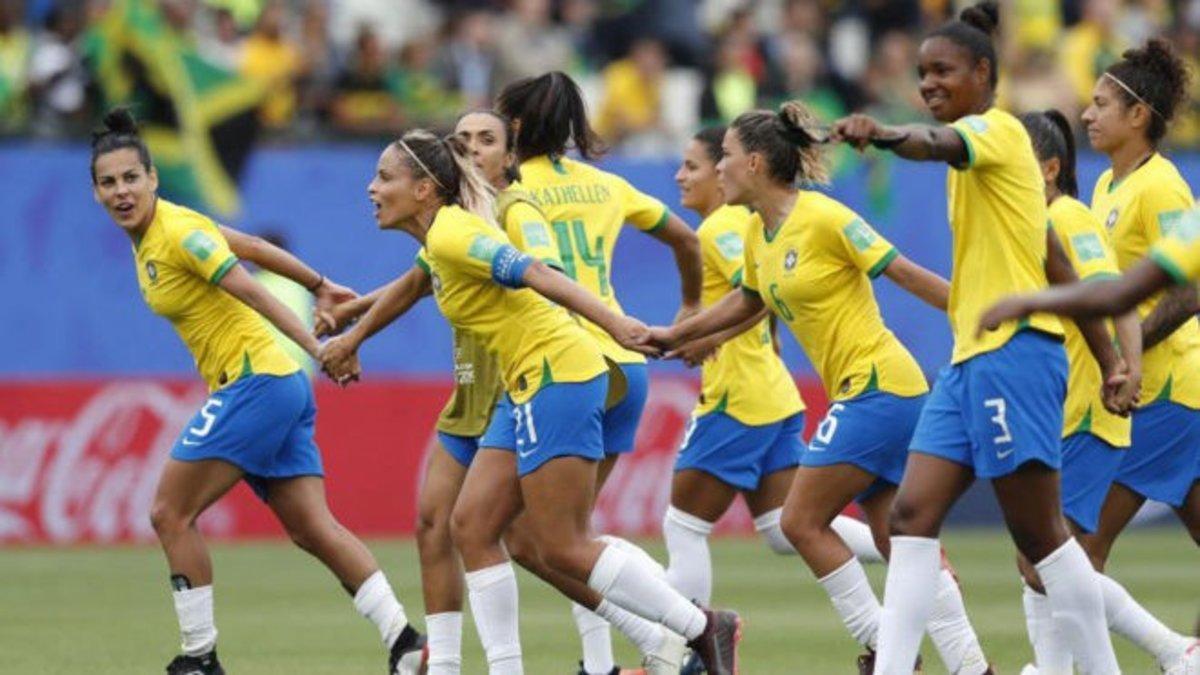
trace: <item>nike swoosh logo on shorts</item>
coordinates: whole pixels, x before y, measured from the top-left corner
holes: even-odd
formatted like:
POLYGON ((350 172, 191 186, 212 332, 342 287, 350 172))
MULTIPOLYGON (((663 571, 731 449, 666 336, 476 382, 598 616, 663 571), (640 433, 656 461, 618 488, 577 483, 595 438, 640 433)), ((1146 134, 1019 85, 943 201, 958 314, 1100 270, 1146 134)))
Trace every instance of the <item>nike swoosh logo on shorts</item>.
POLYGON ((997 451, 996 455, 997 459, 1001 460, 1005 459, 1011 455, 1015 452, 1015 448, 1010 448, 1006 451, 997 451))
POLYGON ((537 449, 535 448, 524 453, 518 449, 517 453, 520 459, 526 458, 530 456, 535 453, 537 449))
POLYGON ((186 446, 193 446, 198 445, 202 443, 202 441, 190 441, 186 438, 182 439, 182 444, 186 446))

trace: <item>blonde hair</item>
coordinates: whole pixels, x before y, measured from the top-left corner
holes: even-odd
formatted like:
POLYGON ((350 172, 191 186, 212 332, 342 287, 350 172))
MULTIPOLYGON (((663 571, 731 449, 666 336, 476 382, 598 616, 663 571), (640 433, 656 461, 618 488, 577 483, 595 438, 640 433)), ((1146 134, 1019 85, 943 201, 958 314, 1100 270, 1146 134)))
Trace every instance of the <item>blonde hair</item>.
POLYGON ((476 168, 464 143, 455 136, 440 137, 424 129, 417 129, 405 133, 395 144, 409 168, 417 177, 427 177, 435 184, 439 196, 444 203, 458 205, 495 226, 495 190, 476 168))

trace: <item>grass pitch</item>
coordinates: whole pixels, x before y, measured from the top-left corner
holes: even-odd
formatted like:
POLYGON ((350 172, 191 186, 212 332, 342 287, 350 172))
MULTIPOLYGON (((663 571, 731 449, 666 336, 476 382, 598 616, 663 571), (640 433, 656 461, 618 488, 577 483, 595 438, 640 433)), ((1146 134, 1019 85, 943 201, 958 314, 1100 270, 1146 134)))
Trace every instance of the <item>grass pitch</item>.
MULTIPOLYGON (((119 674, 160 672, 176 651, 178 638, 163 559, 157 547, 106 549, 11 549, 0 552, 0 673, 27 674, 58 673, 119 674)), ((348 597, 318 563, 284 543, 215 545, 216 605, 221 660, 232 675, 377 674, 385 671, 385 658, 374 628, 355 614, 348 597)), ((740 609, 746 621, 741 670, 748 675, 808 673, 852 673, 858 648, 846 634, 822 590, 798 558, 773 556, 757 539, 714 540, 715 603, 740 609)), ((968 610, 986 651, 1000 673, 1016 673, 1030 657, 1010 542, 998 531, 951 531, 944 540, 963 582, 968 610)), ((1180 527, 1129 532, 1119 543, 1109 571, 1168 626, 1190 632, 1200 610, 1200 554, 1180 527)), ((532 675, 574 675, 579 647, 567 602, 526 574, 521 576, 521 623, 526 672, 532 675)), ((412 618, 421 625, 422 609, 415 546, 410 540, 370 542, 412 618)), ((1152 661, 1123 640, 1114 638, 1125 673, 1157 673, 1152 661)), ((464 642, 464 672, 473 675, 487 672, 478 640, 468 617, 464 642)), ((634 651, 614 635, 619 662, 636 665, 634 651)), ((923 650, 927 673, 944 672, 928 642, 923 650)), ((883 568, 868 568, 877 591, 882 592, 883 568)), ((643 542, 660 561, 666 558, 658 542, 643 542)))

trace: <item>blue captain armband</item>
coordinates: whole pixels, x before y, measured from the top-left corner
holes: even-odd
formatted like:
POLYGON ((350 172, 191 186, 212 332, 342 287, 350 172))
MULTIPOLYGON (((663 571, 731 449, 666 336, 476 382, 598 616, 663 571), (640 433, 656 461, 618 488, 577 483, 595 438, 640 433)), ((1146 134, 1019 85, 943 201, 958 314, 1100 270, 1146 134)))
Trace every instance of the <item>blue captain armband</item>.
POLYGON ((503 286, 514 289, 524 287, 523 276, 528 267, 535 262, 534 258, 521 252, 509 244, 504 244, 496 250, 491 263, 491 274, 494 281, 503 286))

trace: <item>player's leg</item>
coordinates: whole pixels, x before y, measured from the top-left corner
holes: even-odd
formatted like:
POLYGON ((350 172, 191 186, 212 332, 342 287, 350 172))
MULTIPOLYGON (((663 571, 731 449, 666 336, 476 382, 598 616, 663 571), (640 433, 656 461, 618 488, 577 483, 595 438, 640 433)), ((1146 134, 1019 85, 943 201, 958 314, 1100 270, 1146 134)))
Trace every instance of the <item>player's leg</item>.
POLYGON ((514 570, 501 541, 504 532, 524 507, 516 474, 517 460, 515 452, 484 447, 478 451, 469 469, 451 516, 451 534, 463 560, 471 608, 492 675, 505 675, 522 672, 518 617, 518 592, 514 570))
POLYGON ((695 469, 683 469, 675 472, 672 480, 670 502, 663 519, 663 536, 668 552, 667 581, 687 598, 706 606, 711 602, 712 586, 712 568, 708 539, 717 520, 724 514, 737 494, 736 489, 710 473, 695 469))
MULTIPOLYGON (((1196 544, 1200 547, 1200 477, 1191 484, 1181 506, 1175 507, 1175 512, 1187 529, 1190 536, 1196 544)), ((1200 473, 1200 461, 1197 461, 1197 473, 1200 473)))
POLYGON ((439 440, 431 450, 419 494, 416 538, 421 567, 422 587, 426 614, 425 620, 430 650, 429 670, 432 675, 456 675, 461 669, 462 608, 463 598, 463 569, 450 534, 450 516, 466 475, 467 469, 475 453, 475 440, 438 433, 439 440))

